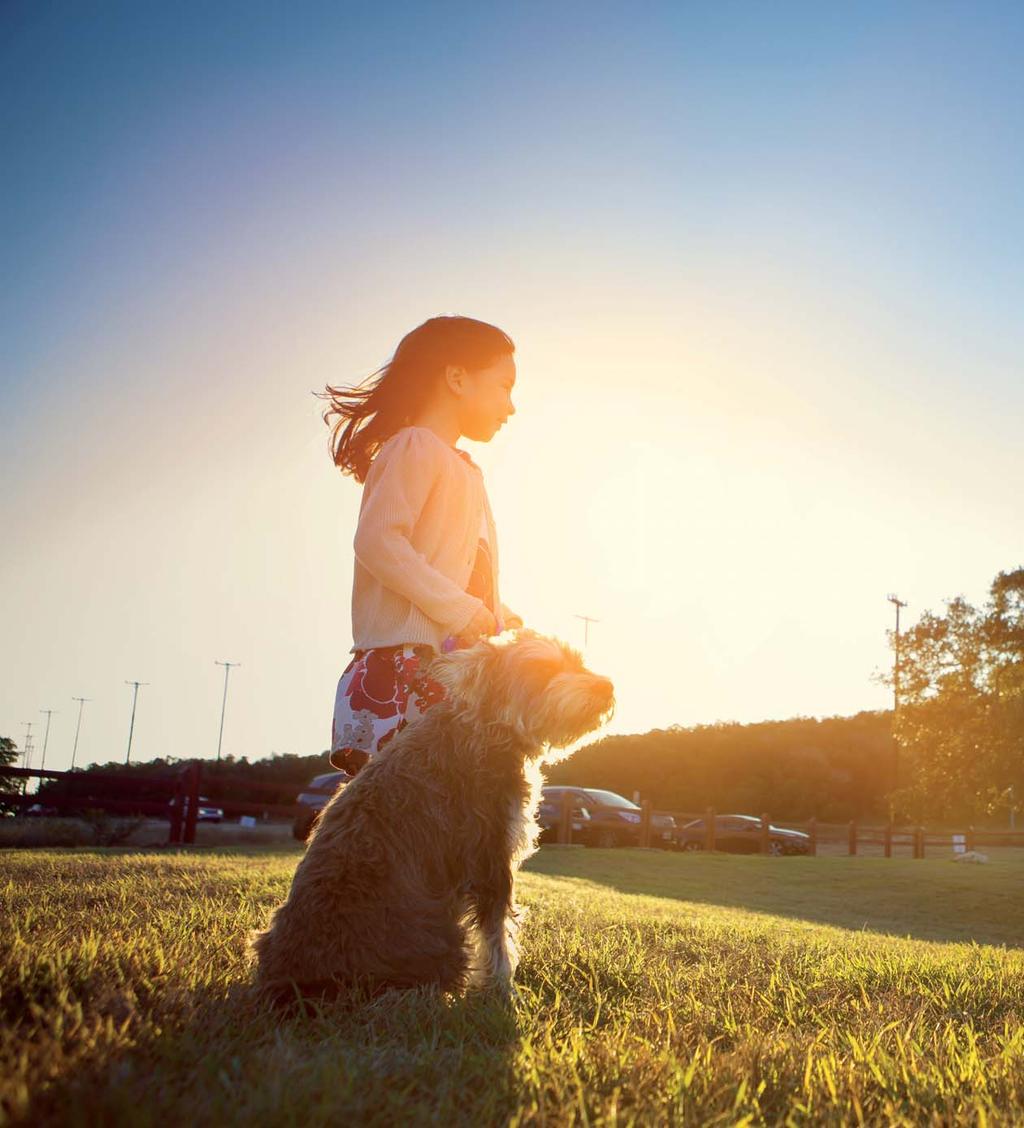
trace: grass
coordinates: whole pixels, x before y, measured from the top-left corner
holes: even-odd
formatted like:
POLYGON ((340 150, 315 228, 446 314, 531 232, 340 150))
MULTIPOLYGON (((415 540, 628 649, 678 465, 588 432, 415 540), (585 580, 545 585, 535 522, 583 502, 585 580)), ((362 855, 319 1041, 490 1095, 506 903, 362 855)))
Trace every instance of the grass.
POLYGON ((243 938, 285 893, 300 850, 241 847, 189 852, 110 850, 6 851, 0 864, 0 1122, 43 1124, 460 1124, 489 1125, 992 1124, 1019 1123, 1024 1100, 1024 859, 1006 850, 985 866, 957 866, 945 859, 766 858, 543 848, 521 876, 520 897, 532 909, 524 927, 519 1000, 510 1006, 493 997, 440 998, 427 991, 390 995, 360 1009, 329 1004, 314 1018, 282 1020, 251 1000, 243 938))

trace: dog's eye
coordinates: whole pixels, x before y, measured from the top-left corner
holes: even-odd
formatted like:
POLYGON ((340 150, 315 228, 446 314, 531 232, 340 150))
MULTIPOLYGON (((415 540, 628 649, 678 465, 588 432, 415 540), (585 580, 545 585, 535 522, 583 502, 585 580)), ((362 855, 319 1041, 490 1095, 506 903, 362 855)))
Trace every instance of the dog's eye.
POLYGON ((563 669, 561 663, 553 661, 542 661, 531 664, 528 672, 531 680, 538 684, 546 684, 563 669))

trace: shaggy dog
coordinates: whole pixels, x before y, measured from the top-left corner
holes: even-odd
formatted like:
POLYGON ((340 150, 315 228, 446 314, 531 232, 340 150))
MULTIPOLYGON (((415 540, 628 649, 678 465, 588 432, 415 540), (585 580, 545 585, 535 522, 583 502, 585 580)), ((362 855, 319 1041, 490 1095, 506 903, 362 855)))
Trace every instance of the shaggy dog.
POLYGON ((273 912, 268 928, 252 937, 258 989, 279 1000, 362 985, 371 992, 429 984, 451 991, 491 984, 510 990, 518 959, 515 937, 524 912, 515 902, 514 881, 520 863, 536 850, 536 810, 542 783, 540 764, 563 758, 550 749, 562 749, 606 721, 614 705, 612 681, 587 670, 579 653, 566 644, 524 628, 436 658, 426 672, 445 687, 446 697, 399 731, 324 808, 295 874, 287 900, 273 912))

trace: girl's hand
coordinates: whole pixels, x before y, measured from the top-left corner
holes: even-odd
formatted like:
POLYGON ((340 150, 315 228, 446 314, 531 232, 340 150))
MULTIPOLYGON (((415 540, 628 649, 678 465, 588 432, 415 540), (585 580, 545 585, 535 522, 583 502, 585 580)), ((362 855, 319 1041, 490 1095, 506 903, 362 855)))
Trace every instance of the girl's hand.
POLYGON ((485 606, 481 606, 476 612, 466 627, 457 637, 461 646, 468 646, 473 644, 481 637, 486 637, 495 634, 497 630, 497 621, 495 617, 485 606))

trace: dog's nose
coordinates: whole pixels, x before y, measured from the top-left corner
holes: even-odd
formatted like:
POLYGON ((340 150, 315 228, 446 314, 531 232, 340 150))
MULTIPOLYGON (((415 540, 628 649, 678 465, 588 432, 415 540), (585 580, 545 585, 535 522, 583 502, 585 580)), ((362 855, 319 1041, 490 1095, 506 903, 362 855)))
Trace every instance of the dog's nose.
POLYGON ((610 700, 614 694, 614 687, 612 681, 605 677, 596 677, 594 683, 594 689, 596 694, 604 697, 610 700))

